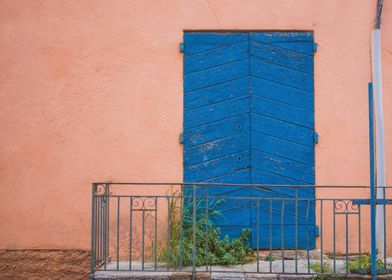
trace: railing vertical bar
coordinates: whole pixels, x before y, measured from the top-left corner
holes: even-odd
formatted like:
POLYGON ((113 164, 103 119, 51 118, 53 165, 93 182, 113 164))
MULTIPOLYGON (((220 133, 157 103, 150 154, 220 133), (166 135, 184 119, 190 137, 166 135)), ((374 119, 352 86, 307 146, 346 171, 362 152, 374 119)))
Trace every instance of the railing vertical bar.
POLYGON ((120 249, 119 245, 120 231, 120 197, 118 197, 117 200, 117 230, 116 247, 116 255, 117 253, 116 260, 117 261, 116 266, 117 270, 119 270, 119 263, 120 249))
POLYGON ((195 279, 196 267, 196 218, 197 218, 196 214, 197 209, 196 205, 197 201, 196 198, 197 192, 196 185, 193 185, 193 204, 192 223, 193 242, 192 247, 192 279, 195 279))
MULTIPOLYGON (((387 248, 386 244, 388 239, 387 238, 386 225, 387 227, 386 220, 386 206, 384 203, 383 208, 383 228, 384 240, 383 244, 384 248, 384 268, 386 271, 387 267, 387 248)), ((383 187, 383 198, 386 199, 385 187, 383 187)))
POLYGON ((182 271, 183 256, 182 253, 183 249, 182 247, 183 239, 182 241, 183 235, 183 216, 184 198, 184 185, 181 185, 180 211, 180 218, 179 241, 179 254, 180 262, 179 260, 180 267, 180 271, 182 271))
POLYGON ((320 260, 321 268, 321 273, 325 272, 324 271, 323 260, 323 200, 320 200, 320 260))
POLYGON ((336 200, 333 200, 333 272, 336 273, 336 208, 335 210, 336 204, 336 200))
POLYGON ((158 211, 158 199, 159 198, 155 197, 155 218, 154 233, 155 237, 154 235, 154 269, 156 272, 157 268, 157 242, 158 244, 157 235, 157 229, 158 211))
POLYGON ((108 269, 107 268, 107 258, 106 260, 107 253, 106 248, 107 250, 106 243, 107 239, 106 238, 107 230, 108 226, 107 221, 107 210, 108 196, 107 196, 103 198, 104 202, 103 211, 103 225, 104 223, 103 230, 103 252, 104 270, 108 269))
POLYGON ((270 200, 269 213, 269 271, 271 274, 272 270, 272 214, 273 202, 274 201, 270 200))
POLYGON ((144 200, 142 203, 142 271, 146 270, 145 269, 145 215, 144 200))
POLYGON ((295 191, 295 198, 296 196, 295 203, 295 273, 298 273, 298 189, 296 186, 295 191))
POLYGON ((129 229, 130 235, 129 252, 129 270, 132 270, 132 258, 133 240, 133 198, 131 195, 130 200, 130 224, 129 229))
POLYGON ((107 263, 110 252, 109 247, 110 249, 109 245, 110 237, 109 238, 110 232, 110 184, 105 184, 105 194, 107 198, 107 208, 106 210, 107 214, 106 221, 107 225, 106 232, 106 237, 104 241, 105 245, 106 254, 104 257, 105 266, 104 267, 106 271, 106 263, 107 263))
POLYGON ((98 251, 98 257, 100 262, 104 261, 103 255, 102 254, 103 250, 102 247, 104 243, 104 236, 105 236, 102 230, 102 197, 99 197, 98 200, 98 227, 99 225, 98 232, 99 236, 98 251))
MULTIPOLYGON (((171 259, 171 206, 170 197, 168 197, 167 200, 168 221, 167 224, 167 243, 166 258, 169 260, 170 257, 171 259)), ((169 266, 170 264, 168 260, 167 263, 167 271, 169 271, 169 266)))
MULTIPOLYGON (((345 226, 346 232, 345 237, 346 255, 345 260, 346 258, 346 274, 348 274, 348 264, 349 247, 349 235, 348 218, 348 214, 346 211, 345 216, 345 226)), ((347 211, 349 211, 348 209, 347 211)))
POLYGON ((309 212, 310 204, 310 200, 311 199, 307 200, 306 221, 306 241, 307 259, 307 263, 308 273, 310 273, 310 254, 309 247, 310 249, 309 240, 309 212))
POLYGON ((100 243, 99 234, 99 219, 98 215, 99 207, 98 197, 96 197, 94 198, 95 210, 95 249, 95 261, 98 261, 99 259, 99 241, 100 243))
POLYGON ((102 247, 103 243, 102 234, 102 208, 101 206, 102 200, 100 196, 98 199, 98 234, 99 238, 98 249, 98 261, 102 261, 102 247))
POLYGON ((362 268, 362 256, 361 239, 361 205, 358 205, 358 242, 359 260, 359 270, 363 269, 362 268))
POLYGON ((281 247, 282 264, 282 271, 284 274, 285 270, 285 265, 284 258, 285 260, 284 243, 284 214, 285 200, 282 200, 281 215, 281 243, 282 249, 281 247))
POLYGON ((92 206, 91 227, 91 250, 90 269, 90 280, 93 280, 94 276, 95 264, 95 240, 96 234, 95 223, 96 219, 95 206, 95 198, 96 184, 92 184, 92 203, 91 208, 92 206))
POLYGON ((257 272, 259 272, 259 239, 259 202, 261 201, 257 200, 256 209, 256 248, 257 266, 257 272))
POLYGON ((371 238, 371 267, 372 279, 377 279, 377 268, 376 264, 377 260, 376 230, 376 198, 375 181, 374 148, 374 119, 373 88, 373 84, 369 82, 368 87, 369 124, 369 140, 370 168, 370 210, 371 234, 370 232, 371 238))
POLYGON ((205 210, 205 220, 206 218, 205 230, 206 242, 205 247, 206 265, 206 272, 208 272, 208 267, 209 263, 208 260, 209 252, 208 254, 209 246, 209 238, 208 234, 209 224, 208 226, 209 220, 209 189, 208 184, 205 188, 206 199, 205 210))

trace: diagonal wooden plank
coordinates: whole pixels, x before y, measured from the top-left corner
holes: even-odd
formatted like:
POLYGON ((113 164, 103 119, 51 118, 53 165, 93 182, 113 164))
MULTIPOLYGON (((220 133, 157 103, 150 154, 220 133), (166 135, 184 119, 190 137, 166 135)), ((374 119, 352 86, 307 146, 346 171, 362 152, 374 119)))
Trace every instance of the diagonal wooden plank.
POLYGON ((243 41, 247 41, 249 37, 247 33, 211 33, 189 32, 184 32, 184 38, 185 50, 184 52, 185 56, 193 55, 199 53, 211 50, 222 47, 228 45, 238 43, 243 41))
POLYGON ((193 110, 187 111, 184 117, 185 120, 184 127, 186 129, 203 125, 212 122, 236 116, 245 114, 249 112, 249 96, 233 99, 223 102, 199 108, 193 110))
POLYGON ((189 92, 212 86, 217 84, 226 82, 248 76, 249 74, 249 64, 248 59, 242 59, 244 60, 236 61, 231 63, 216 67, 210 68, 206 70, 196 72, 184 75, 184 92, 189 92))
POLYGON ((302 72, 300 72, 278 65, 267 63, 263 61, 252 58, 250 59, 251 75, 256 77, 262 79, 278 83, 295 88, 304 90, 309 92, 313 92, 313 76, 302 72))
POLYGON ((199 71, 208 69, 214 67, 220 66, 249 57, 249 42, 247 41, 237 43, 233 44, 194 55, 190 56, 184 58, 184 73, 187 74, 199 71))
POLYGON ((309 147, 313 150, 313 136, 314 132, 310 129, 290 123, 278 120, 265 116, 257 114, 252 114, 251 120, 252 122, 252 131, 258 132, 292 142, 304 145, 309 147))
POLYGON ((314 185, 314 170, 312 165, 308 166, 307 165, 296 162, 260 151, 253 149, 252 154, 251 163, 252 167, 259 168, 273 174, 280 175, 296 180, 300 180, 305 184, 314 185))
POLYGON ((241 152, 244 148, 249 146, 249 133, 243 133, 219 139, 205 143, 204 144, 184 149, 184 165, 191 165, 207 161, 213 159, 228 155, 234 153, 241 152))
MULTIPOLYGON (((274 250, 282 248, 282 243, 284 243, 283 245, 286 250, 291 249, 295 249, 296 244, 293 237, 294 237, 295 225, 284 225, 283 228, 279 225, 273 225, 270 233, 270 229, 269 225, 260 225, 258 228, 260 233, 259 236, 259 248, 270 249, 270 238, 271 236, 272 249, 274 250)), ((298 238, 298 244, 297 242, 298 249, 313 249, 315 246, 315 226, 312 224, 308 225, 300 225, 297 229, 299 233, 298 238)), ((257 227, 254 225, 251 226, 252 232, 251 244, 252 248, 256 248, 256 237, 257 227)), ((280 216, 278 220, 280 220, 280 216)))
POLYGON ((298 43, 307 42, 313 42, 313 32, 294 32, 296 31, 288 32, 290 31, 284 32, 251 32, 249 36, 250 36, 250 39, 256 39, 267 43, 288 42, 300 42, 298 43))
POLYGON ((250 88, 254 96, 268 98, 274 101, 291 105, 310 111, 314 111, 314 97, 313 93, 287 86, 274 82, 254 77, 250 77, 250 88))
POLYGON ((258 114, 279 120, 305 127, 314 130, 314 125, 313 112, 308 111, 300 108, 291 106, 283 103, 278 102, 265 98, 260 98, 256 97, 252 99, 252 113, 258 114))
MULTIPOLYGON (((209 123, 201 126, 190 128, 185 129, 184 134, 184 148, 192 147, 192 146, 201 144, 221 138, 232 136, 230 135, 240 134, 244 132, 249 133, 249 118, 248 114, 241 115, 209 123)), ((187 126, 185 122, 183 126, 187 126)))
MULTIPOLYGON (((284 221, 285 225, 295 225, 296 221, 299 225, 310 224, 314 224, 315 220, 311 215, 307 215, 307 211, 314 210, 314 202, 309 202, 305 200, 298 200, 296 205, 295 199, 286 199, 284 198, 281 200, 276 200, 275 204, 281 204, 283 199, 285 202, 284 213, 284 221), (297 207, 297 216, 295 213, 297 207), (276 202, 279 201, 280 203, 276 202)), ((259 224, 269 224, 269 204, 265 202, 269 199, 267 198, 259 201, 259 224)), ((281 207, 276 207, 271 211, 272 217, 272 225, 279 225, 281 222, 281 216, 282 214, 281 207)), ((256 224, 257 212, 254 206, 255 202, 254 201, 252 207, 251 212, 251 220, 252 224, 256 224)), ((252 197, 257 195, 262 196, 262 194, 253 194, 252 197)))
POLYGON ((249 77, 248 76, 239 79, 220 84, 210 87, 184 94, 184 104, 186 104, 186 108, 183 109, 186 111, 198 108, 228 100, 239 97, 244 96, 244 97, 249 95, 248 89, 248 85, 249 77))
POLYGON ((250 41, 250 56, 267 62, 283 66, 291 69, 309 74, 313 74, 313 58, 310 56, 286 50, 275 46, 262 43, 255 41, 250 41))
POLYGON ((249 37, 252 40, 257 41, 268 44, 281 47, 281 48, 295 52, 300 53, 311 56, 313 55, 313 32, 262 32, 260 33, 250 33, 249 37))
POLYGON ((293 142, 291 142, 267 134, 263 134, 259 132, 252 131, 251 136, 251 147, 256 150, 260 151, 283 158, 300 163, 302 163, 304 168, 308 168, 313 165, 314 161, 314 155, 312 146, 307 146, 293 142))
POLYGON ((196 182, 205 181, 233 171, 244 169, 249 167, 249 150, 247 150, 242 152, 226 156, 208 161, 198 164, 184 167, 184 180, 187 182, 196 182))

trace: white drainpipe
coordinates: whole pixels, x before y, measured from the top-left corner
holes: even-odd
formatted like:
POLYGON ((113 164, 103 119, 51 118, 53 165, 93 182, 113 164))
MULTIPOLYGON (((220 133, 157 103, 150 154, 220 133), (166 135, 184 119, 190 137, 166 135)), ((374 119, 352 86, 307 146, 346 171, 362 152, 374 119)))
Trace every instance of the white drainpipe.
MULTIPOLYGON (((382 64, 381 41, 381 29, 375 29, 372 32, 371 58, 372 62, 372 77, 374 100, 375 124, 376 131, 375 135, 376 151, 376 186, 386 186, 385 173, 384 135, 384 125, 383 102, 382 73, 382 64)), ((384 210, 382 205, 378 205, 376 212, 376 227, 377 247, 379 256, 383 256, 384 252, 384 244, 385 240, 384 233, 384 210)), ((376 198, 379 199, 384 198, 384 193, 383 189, 377 189, 376 198)))

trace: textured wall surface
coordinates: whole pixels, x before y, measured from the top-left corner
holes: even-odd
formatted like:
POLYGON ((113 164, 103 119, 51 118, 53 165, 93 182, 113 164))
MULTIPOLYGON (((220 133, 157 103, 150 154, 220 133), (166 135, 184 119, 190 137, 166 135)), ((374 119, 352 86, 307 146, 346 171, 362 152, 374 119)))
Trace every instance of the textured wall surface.
MULTIPOLYGON (((367 85, 371 78, 370 55, 370 33, 373 27, 376 1, 364 0, 244 0, 234 1, 224 0, 194 1, 171 0, 105 1, 101 0, 69 1, 42 1, 2 0, 0 8, 0 182, 2 193, 0 228, 0 248, 89 248, 91 181, 182 181, 182 147, 177 140, 182 129, 183 101, 182 56, 178 49, 184 30, 313 30, 320 47, 315 57, 315 122, 321 139, 316 147, 316 182, 320 185, 354 184, 367 185, 369 180, 367 85)), ((383 53, 386 142, 388 182, 392 183, 392 67, 392 5, 387 0, 383 15, 383 53)))
POLYGON ((0 279, 25 280, 47 280, 52 279, 75 280, 86 280, 89 276, 89 252, 85 250, 0 250, 0 279))

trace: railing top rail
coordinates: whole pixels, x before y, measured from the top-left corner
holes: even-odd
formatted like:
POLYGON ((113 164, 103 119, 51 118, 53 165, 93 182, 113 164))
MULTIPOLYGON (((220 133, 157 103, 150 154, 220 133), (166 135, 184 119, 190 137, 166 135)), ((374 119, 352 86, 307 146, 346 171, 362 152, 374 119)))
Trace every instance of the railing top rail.
MULTIPOLYGON (((229 187, 227 186, 236 187, 250 187, 269 188, 273 187, 274 188, 328 188, 351 189, 370 189, 370 185, 304 185, 288 185, 266 184, 244 184, 222 183, 215 183, 193 182, 181 182, 183 183, 175 182, 95 182, 92 184, 99 185, 113 185, 134 186, 138 186, 142 185, 149 186, 160 186, 164 185, 175 186, 204 186, 229 187)), ((387 189, 392 188, 392 186, 377 186, 374 188, 378 188, 387 189)))

